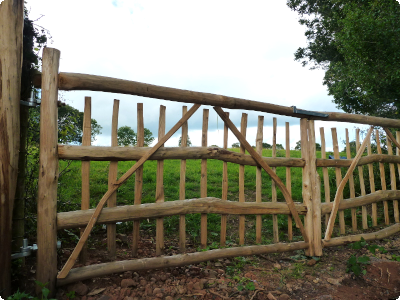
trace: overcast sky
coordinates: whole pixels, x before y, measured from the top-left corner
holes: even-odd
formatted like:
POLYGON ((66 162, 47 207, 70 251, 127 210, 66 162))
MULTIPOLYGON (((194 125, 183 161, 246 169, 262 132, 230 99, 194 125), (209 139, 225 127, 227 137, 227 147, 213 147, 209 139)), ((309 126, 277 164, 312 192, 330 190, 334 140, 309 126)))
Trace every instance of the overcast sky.
MULTIPOLYGON (((322 83, 324 74, 322 70, 309 70, 293 59, 296 48, 306 46, 305 28, 298 23, 298 15, 287 7, 285 1, 150 1, 132 1, 112 0, 84 1, 28 0, 27 6, 30 11, 30 19, 36 19, 43 15, 36 23, 50 30, 54 42, 48 46, 61 50, 60 72, 73 72, 105 76, 136 81, 163 86, 230 96, 288 106, 294 105, 301 109, 321 111, 338 111, 322 83)), ((182 103, 125 95, 86 91, 62 92, 64 101, 83 112, 84 96, 92 96, 92 117, 103 127, 101 135, 97 137, 96 145, 110 146, 110 132, 113 99, 120 99, 119 126, 131 126, 136 132, 136 103, 144 103, 144 125, 157 137, 158 130, 159 104, 166 105, 167 131, 180 119, 182 108, 182 103)), ((291 122, 291 148, 300 138, 299 119, 263 113, 265 119, 264 142, 272 143, 272 118, 277 116, 278 124, 277 142, 285 145, 284 122, 291 122)), ((350 138, 354 139, 354 124, 326 122, 316 122, 316 141, 320 142, 319 127, 324 126, 327 140, 327 147, 331 148, 330 127, 337 127, 340 142, 345 138, 344 127, 350 128, 350 138)), ((208 144, 222 146, 223 124, 211 107, 201 107, 210 109, 208 144)), ((201 145, 201 128, 202 112, 200 109, 189 121, 189 135, 194 146, 201 145)), ((248 116, 248 141, 254 146, 258 113, 247 110, 248 116)), ((231 119, 239 128, 241 111, 229 110, 231 114, 231 119)), ((165 145, 177 147, 180 130, 165 145)), ((229 135, 228 145, 237 141, 233 135, 229 135)))

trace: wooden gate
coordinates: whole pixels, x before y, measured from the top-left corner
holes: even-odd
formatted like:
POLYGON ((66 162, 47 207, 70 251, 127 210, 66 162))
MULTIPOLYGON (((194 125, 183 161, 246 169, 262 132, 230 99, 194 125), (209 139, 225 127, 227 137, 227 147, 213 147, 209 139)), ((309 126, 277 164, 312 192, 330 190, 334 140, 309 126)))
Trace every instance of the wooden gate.
MULTIPOLYGON (((366 206, 372 204, 372 225, 377 226, 377 202, 383 201, 383 211, 386 226, 390 223, 388 201, 393 200, 394 222, 399 222, 398 199, 400 194, 397 190, 394 164, 400 164, 399 156, 392 153, 392 142, 398 147, 398 143, 388 130, 388 155, 381 154, 379 139, 377 146, 378 154, 371 154, 369 141, 372 127, 361 145, 357 138, 357 155, 352 159, 349 151, 346 159, 340 159, 336 129, 332 129, 334 159, 326 159, 324 128, 320 129, 322 158, 317 158, 314 120, 338 121, 400 128, 400 120, 389 119, 340 113, 318 113, 243 99, 163 87, 135 82, 91 75, 58 72, 60 51, 46 47, 44 51, 42 74, 36 77, 34 84, 42 89, 40 144, 40 162, 38 212, 38 258, 37 277, 40 282, 49 282, 49 289, 76 281, 118 272, 180 266, 221 258, 289 251, 304 249, 309 256, 321 256, 323 247, 335 246, 358 240, 363 236, 366 240, 381 238, 399 231, 399 223, 375 233, 346 236, 344 209, 351 209, 352 230, 357 231, 357 207, 362 207, 362 228, 368 228, 366 206), (91 98, 85 100, 84 136, 82 146, 57 145, 57 110, 58 90, 89 90, 128 94, 194 104, 188 111, 184 105, 182 118, 165 134, 165 107, 160 107, 160 123, 157 143, 153 148, 143 147, 143 105, 138 103, 138 147, 116 147, 116 134, 118 117, 118 101, 114 101, 112 132, 113 143, 111 147, 90 147, 90 118, 91 98), (179 233, 181 254, 177 255, 113 262, 76 268, 72 268, 83 249, 81 259, 85 259, 85 243, 95 223, 108 223, 108 246, 111 257, 115 257, 115 221, 134 221, 133 254, 138 250, 140 219, 156 218, 156 255, 163 255, 163 216, 180 215, 179 233), (263 115, 258 118, 257 144, 255 150, 246 139, 247 114, 242 114, 241 131, 234 125, 223 108, 252 110, 300 118, 301 144, 302 158, 290 158, 289 123, 286 124, 286 157, 276 159, 276 118, 273 127, 273 157, 262 157, 263 125, 263 115), (224 122, 224 148, 207 147, 208 109, 203 110, 202 147, 187 149, 180 147, 170 149, 162 146, 182 126, 182 145, 186 146, 187 132, 187 121, 202 105, 211 105, 224 122), (141 196, 143 163, 148 160, 158 160, 157 167, 162 172, 164 159, 181 159, 180 200, 164 202, 162 176, 157 176, 156 203, 141 204, 141 196), (57 187, 59 159, 83 160, 82 211, 57 213, 57 187), (256 243, 261 244, 261 215, 273 214, 274 240, 272 244, 224 248, 226 239, 226 217, 229 213, 239 215, 239 245, 245 245, 245 215, 256 215, 256 243), (185 254, 185 214, 201 213, 201 230, 200 243, 204 249, 207 244, 207 213, 221 214, 220 249, 185 254), (99 201, 95 209, 89 209, 88 194, 88 167, 91 160, 110 160, 109 189, 99 201), (58 230, 67 228, 85 228, 76 247, 62 270, 58 274, 56 243, 58 230), (185 183, 186 159, 201 159, 201 199, 185 199, 185 183), (222 199, 207 196, 207 159, 218 159, 224 161, 222 180, 222 199), (116 192, 136 171, 135 205, 116 207, 116 192), (239 163, 239 201, 229 201, 227 193, 227 162, 239 163), (256 202, 246 202, 244 192, 244 165, 257 166, 256 188, 256 202), (294 203, 291 194, 290 167, 302 168, 302 203, 294 203), (385 177, 384 163, 389 163, 391 182, 391 191, 386 190, 386 183, 382 182, 380 191, 375 191, 372 162, 379 162, 382 181, 385 177), (261 202, 261 174, 262 168, 272 178, 272 202, 261 202), (289 219, 288 233, 289 243, 279 242, 277 214, 287 215, 289 219), (240 142, 240 153, 227 151, 227 135, 229 129, 240 142), (333 202, 330 201, 330 188, 328 168, 336 168, 336 195, 333 202), (119 160, 137 161, 125 174, 117 179, 117 164, 119 160), (370 194, 366 193, 363 174, 363 165, 368 165, 370 176, 370 194), (360 186, 360 196, 356 197, 352 172, 358 167, 360 186), (286 186, 276 174, 274 167, 287 167, 286 186), (340 237, 331 237, 337 212, 339 217, 340 237), (292 241, 292 217, 301 235, 296 243, 292 241), (343 200, 343 189, 349 179, 350 198, 343 200), (277 202, 276 187, 281 191, 285 202, 277 202), (349 168, 343 179, 340 168, 349 168), (321 175, 323 179, 324 192, 321 198, 321 175), (368 156, 361 157, 367 145, 368 156), (325 236, 322 240, 322 230, 325 226, 325 236), (108 209, 102 209, 108 200, 108 209), (326 216, 325 223, 320 216, 326 216)), ((346 141, 349 146, 348 131, 346 141)))

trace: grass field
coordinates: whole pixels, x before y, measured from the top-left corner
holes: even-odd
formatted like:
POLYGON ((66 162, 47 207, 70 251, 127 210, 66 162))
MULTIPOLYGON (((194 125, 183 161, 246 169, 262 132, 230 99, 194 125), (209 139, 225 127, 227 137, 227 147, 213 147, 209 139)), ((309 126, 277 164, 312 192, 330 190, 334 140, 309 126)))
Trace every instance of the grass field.
MULTIPOLYGON (((61 175, 59 180, 58 197, 58 211, 76 210, 80 209, 81 195, 81 161, 60 161, 60 169, 61 175)), ((94 208, 107 190, 109 162, 91 162, 90 177, 90 187, 91 207, 94 208)), ((164 160, 164 185, 165 201, 173 201, 179 199, 180 160, 164 160)), ((214 160, 208 160, 207 169, 207 196, 221 198, 222 192, 222 161, 214 160)), ((201 160, 187 160, 186 177, 186 199, 200 198, 200 180, 201 160)), ((154 203, 156 187, 156 161, 147 161, 144 166, 142 203, 154 203)), ((228 200, 238 201, 239 189, 238 185, 239 175, 239 166, 228 162, 228 200)), ((117 192, 117 205, 132 205, 134 201, 134 194, 135 180, 133 175, 117 192)), ((256 167, 245 166, 245 196, 247 202, 254 202, 256 189, 256 167)), ((302 169, 292 167, 291 171, 292 185, 292 196, 295 202, 302 202, 302 169)), ((219 241, 220 229, 220 215, 208 214, 208 238, 210 243, 219 241)), ((200 231, 200 214, 186 215, 188 236, 197 243, 200 231)), ((255 216, 246 216, 246 244, 254 244, 255 236, 255 216)), ((267 173, 262 170, 262 201, 271 201, 271 180, 267 173)), ((179 216, 173 216, 164 218, 165 231, 167 235, 173 235, 177 233, 179 224, 179 216)), ((228 216, 228 232, 227 237, 231 243, 237 243, 237 216, 228 216)), ((264 242, 268 243, 272 238, 272 216, 263 216, 263 234, 264 242)), ((287 240, 287 216, 279 215, 278 218, 281 240, 287 240)), ((335 168, 329 168, 331 202, 334 197, 336 189, 335 168)), ((155 220, 142 221, 140 228, 154 234, 155 228, 155 220)), ((118 177, 125 173, 135 162, 118 162, 118 177)), ((132 222, 125 222, 118 225, 118 230, 128 234, 132 228, 132 222)), ((285 184, 286 176, 286 167, 278 167, 275 171, 285 184)), ((301 157, 301 151, 291 150, 291 157, 301 157)), ((272 150, 264 149, 263 156, 272 157, 272 150)), ((285 202, 282 193, 277 188, 278 201, 285 202)), ((285 150, 277 150, 277 157, 285 157, 285 150)), ((357 172, 355 176, 356 191, 360 192, 357 172)), ((346 214, 346 223, 350 226, 350 209, 346 214)), ((324 191, 323 180, 322 181, 321 196, 324 203, 324 191)), ((344 193, 344 198, 349 198, 349 191, 348 186, 344 193)), ((299 233, 294 226, 294 234, 300 239, 299 233)), ((320 167, 318 171, 322 179, 322 169, 320 167)), ((316 157, 321 158, 319 150, 316 157)), ((230 151, 240 151, 234 148, 230 151)), ((342 169, 343 176, 346 170, 342 169)), ((97 230, 102 227, 97 226, 97 230)))

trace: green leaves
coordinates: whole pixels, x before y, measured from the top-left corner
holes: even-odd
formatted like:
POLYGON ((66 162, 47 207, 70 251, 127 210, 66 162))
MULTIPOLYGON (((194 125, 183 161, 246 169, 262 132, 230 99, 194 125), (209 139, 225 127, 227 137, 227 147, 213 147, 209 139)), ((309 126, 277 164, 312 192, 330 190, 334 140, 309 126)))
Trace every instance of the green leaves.
POLYGON ((352 272, 357 276, 361 275, 361 274, 365 275, 366 274, 366 270, 364 269, 364 265, 369 264, 370 260, 371 259, 367 256, 365 256, 357 257, 353 254, 349 259, 347 263, 347 267, 346 272, 352 272))
MULTIPOLYGON (((123 126, 119 128, 117 133, 118 143, 119 146, 135 146, 137 142, 137 135, 133 129, 129 126, 123 126)), ((148 146, 153 142, 155 138, 154 138, 152 133, 149 129, 145 128, 144 129, 144 146, 148 146)))
POLYGON ((368 0, 364 1, 356 0, 288 0, 287 5, 293 10, 298 12, 301 17, 299 22, 307 27, 305 34, 308 41, 307 47, 298 49, 295 54, 295 59, 301 62, 303 66, 313 63, 312 69, 321 68, 326 70, 323 83, 328 87, 329 94, 333 96, 338 108, 350 113, 358 113, 370 115, 398 118, 398 110, 400 106, 400 51, 400 21, 400 5, 394 0, 368 0))
POLYGON ((121 146, 132 146, 136 145, 136 134, 132 128, 128 126, 123 126, 119 128, 118 127, 117 135, 118 141, 118 145, 121 146))

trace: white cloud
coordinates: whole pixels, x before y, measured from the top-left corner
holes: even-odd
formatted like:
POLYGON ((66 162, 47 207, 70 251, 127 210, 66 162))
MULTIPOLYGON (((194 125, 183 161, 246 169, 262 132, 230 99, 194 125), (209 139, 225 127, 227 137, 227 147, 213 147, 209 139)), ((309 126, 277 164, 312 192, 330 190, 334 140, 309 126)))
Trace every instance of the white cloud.
MULTIPOLYGON (((297 48, 305 45, 304 28, 298 24, 298 16, 287 7, 284 1, 200 1, 146 1, 100 0, 72 1, 29 0, 28 5, 31 9, 31 18, 35 19, 42 14, 46 15, 37 22, 50 31, 55 42, 50 46, 61 50, 60 71, 92 74, 113 77, 190 90, 212 93, 289 106, 294 105, 302 109, 325 111, 337 111, 322 83, 323 71, 311 71, 294 61, 294 53, 297 48)), ((167 105, 167 130, 180 118, 183 104, 134 96, 84 91, 64 93, 68 103, 83 111, 84 96, 92 96, 93 106, 93 116, 103 127, 103 133, 97 140, 97 145, 110 145, 111 116, 113 99, 121 99, 119 126, 129 125, 136 130, 136 103, 144 102, 145 126, 157 134, 159 104, 167 105)), ((216 124, 217 116, 210 106, 209 144, 221 145, 222 123, 219 119, 219 133, 216 124)), ((201 114, 199 110, 189 122, 189 134, 194 145, 200 145, 201 114)), ((293 125, 291 131, 291 144, 293 148, 299 138, 298 119, 277 115, 279 131, 287 120, 293 125)), ((248 111, 249 117, 248 141, 255 140, 256 112, 248 111)), ((271 133, 272 115, 265 114, 265 138, 268 143, 271 133)), ((232 120, 239 126, 241 111, 231 111, 232 120)), ((178 143, 179 132, 165 145, 172 146, 178 143)), ((284 144, 283 134, 279 134, 278 143, 284 144)), ((236 141, 234 137, 229 136, 229 145, 236 141)))

